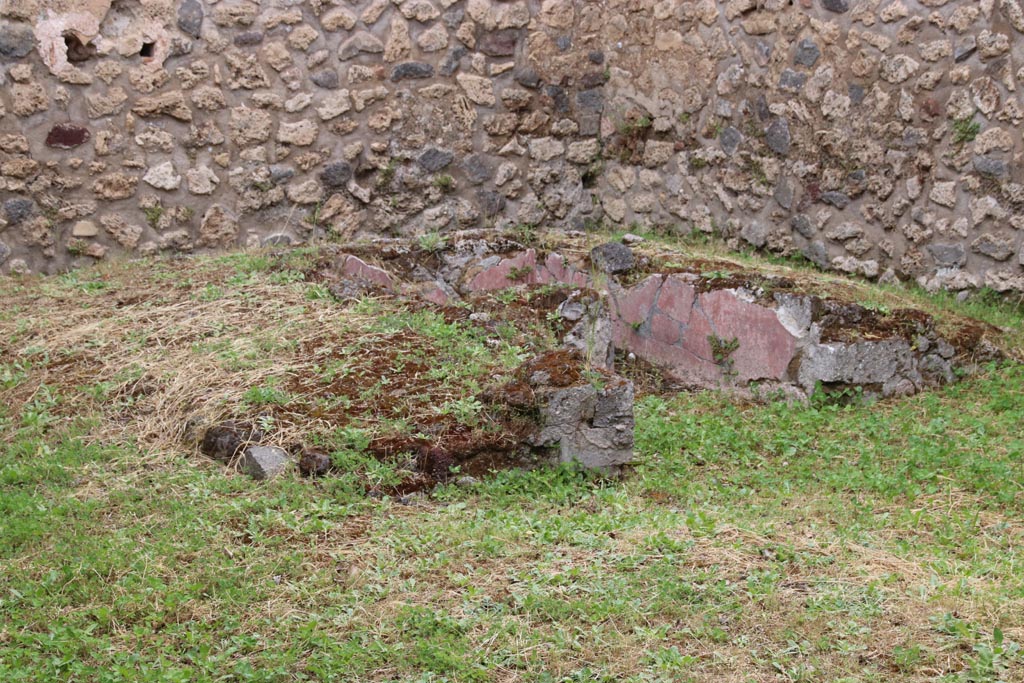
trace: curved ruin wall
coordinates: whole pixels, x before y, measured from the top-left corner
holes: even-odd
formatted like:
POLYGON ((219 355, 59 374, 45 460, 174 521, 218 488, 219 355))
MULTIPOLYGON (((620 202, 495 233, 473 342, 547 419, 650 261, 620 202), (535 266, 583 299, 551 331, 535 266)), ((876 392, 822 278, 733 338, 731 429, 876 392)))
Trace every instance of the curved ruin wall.
POLYGON ((219 249, 239 245, 441 232, 469 227, 634 225, 716 233, 735 244, 803 255, 822 266, 882 279, 915 279, 927 285, 1024 290, 1020 231, 1024 218, 1024 187, 1018 162, 1024 113, 1017 90, 1024 63, 1024 10, 1016 0, 266 0, 0 0, 0 271, 54 271, 114 255, 219 249))

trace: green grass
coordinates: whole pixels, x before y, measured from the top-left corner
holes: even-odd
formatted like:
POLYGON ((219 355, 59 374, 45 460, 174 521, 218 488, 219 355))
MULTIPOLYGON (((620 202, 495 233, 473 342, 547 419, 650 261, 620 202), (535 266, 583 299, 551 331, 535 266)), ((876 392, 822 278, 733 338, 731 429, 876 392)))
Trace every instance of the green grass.
MULTIPOLYGON (((128 282, 113 271, 91 271, 10 286, 0 321, 0 505, 0 681, 77 681, 630 681, 1022 681, 1020 644, 1024 639, 1024 489, 1024 365, 994 365, 960 384, 905 400, 841 406, 738 403, 717 392, 641 397, 637 405, 637 468, 618 480, 563 468, 499 472, 468 486, 449 485, 409 499, 370 497, 366 490, 400 481, 403 462, 377 461, 366 450, 379 430, 400 430, 408 415, 387 412, 374 421, 322 425, 304 435, 329 451, 339 475, 311 481, 292 474, 259 484, 151 435, 135 413, 151 408, 147 383, 169 392, 182 372, 201 372, 210 385, 196 396, 275 413, 272 427, 281 431, 305 397, 288 384, 290 373, 310 362, 326 384, 356 372, 379 340, 415 339, 384 375, 399 378, 428 344, 440 397, 418 408, 469 424, 481 420, 481 409, 465 391, 529 351, 514 328, 499 342, 466 322, 368 297, 344 308, 327 299, 309 300, 302 253, 282 263, 261 254, 223 257, 193 264, 151 262, 128 282), (138 322, 196 305, 200 315, 119 329, 101 309, 135 287, 148 297, 118 309, 138 322), (150 364, 125 362, 105 377, 85 372, 119 349, 150 364), (63 347, 46 337, 50 307, 68 326, 63 347), (326 319, 334 338, 308 329, 326 319), (236 387, 215 381, 219 372, 238 378, 236 387), (197 295, 211 287, 219 294, 207 302, 197 295), (167 357, 175 372, 159 374, 167 357), (195 369, 174 359, 194 358, 195 369)), ((979 297, 969 310, 1019 330, 1015 308, 979 297)), ((865 297, 890 305, 900 293, 864 287, 865 297)), ((926 301, 937 312, 955 303, 939 295, 926 301)), ((387 392, 389 387, 366 381, 364 391, 387 392)))

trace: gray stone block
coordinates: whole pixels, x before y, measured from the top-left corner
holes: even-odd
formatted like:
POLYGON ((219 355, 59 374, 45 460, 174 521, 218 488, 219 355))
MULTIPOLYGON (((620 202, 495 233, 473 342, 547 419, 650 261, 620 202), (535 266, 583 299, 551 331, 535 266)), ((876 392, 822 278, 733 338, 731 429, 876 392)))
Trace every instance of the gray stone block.
POLYGON ((249 446, 244 452, 241 461, 241 469, 254 479, 259 480, 264 480, 272 478, 281 474, 289 467, 290 461, 287 452, 280 448, 268 446, 249 446))

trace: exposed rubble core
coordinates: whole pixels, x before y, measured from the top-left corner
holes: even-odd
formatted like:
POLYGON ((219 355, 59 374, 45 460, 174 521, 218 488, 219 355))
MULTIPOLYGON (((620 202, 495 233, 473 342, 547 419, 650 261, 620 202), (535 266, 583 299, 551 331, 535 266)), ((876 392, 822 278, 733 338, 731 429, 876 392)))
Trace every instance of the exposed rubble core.
POLYGON ((1024 16, 1019 0, 765 0, 645 0, 383 0, 258 2, 236 0, 11 0, 0 5, 0 203, 29 202, 35 215, 23 221, 16 210, 0 212, 0 272, 55 272, 122 253, 147 254, 364 237, 441 234, 470 228, 640 226, 718 234, 732 245, 805 256, 820 266, 883 281, 913 280, 929 288, 1024 290, 1020 228, 1024 217, 1018 54, 1024 16), (82 221, 100 228, 82 235, 82 221))

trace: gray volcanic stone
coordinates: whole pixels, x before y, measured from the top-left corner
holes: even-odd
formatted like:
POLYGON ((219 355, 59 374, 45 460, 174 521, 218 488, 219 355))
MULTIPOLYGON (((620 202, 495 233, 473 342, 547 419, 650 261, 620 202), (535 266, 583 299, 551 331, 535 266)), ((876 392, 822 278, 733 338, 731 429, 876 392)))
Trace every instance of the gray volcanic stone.
POLYGON ((418 157, 417 161, 419 165, 429 172, 435 172, 439 171, 452 163, 454 156, 451 152, 435 148, 428 148, 418 157))
POLYGON ((618 242, 609 242, 591 249, 590 256, 594 265, 604 272, 611 274, 626 272, 633 268, 635 264, 635 257, 632 251, 626 246, 618 242))
POLYGON ((329 188, 344 187, 353 176, 353 170, 351 165, 345 161, 336 161, 326 165, 320 175, 321 182, 324 186, 329 188))
POLYGON ((241 468, 255 480, 266 480, 281 474, 288 468, 290 461, 287 452, 280 448, 267 446, 249 446, 244 452, 241 462, 241 468))
POLYGON ((936 264, 940 267, 962 267, 966 262, 966 252, 962 244, 932 244, 927 247, 928 252, 931 254, 936 264))
POLYGON ((815 229, 809 217, 805 214, 795 214, 791 220, 791 224, 793 228, 797 233, 806 238, 809 239, 813 237, 815 233, 815 229))
POLYGON ((541 81, 540 77, 536 71, 530 68, 525 68, 515 72, 514 76, 514 80, 519 84, 526 88, 535 89, 541 85, 541 81))
POLYGON ((766 129, 766 142, 770 149, 783 156, 788 155, 792 141, 787 119, 778 116, 766 129))
POLYGON ((816 63, 821 54, 820 50, 814 41, 806 37, 798 43, 794 57, 795 63, 810 67, 816 63))
POLYGON ((12 253, 11 249, 8 245, 1 241, 0 242, 0 266, 8 260, 12 253))
MULTIPOLYGON (((599 300, 586 304, 576 324, 562 339, 564 346, 576 349, 587 362, 590 367, 611 371, 613 369, 615 352, 614 341, 614 324, 604 304, 599 300)), ((577 311, 567 311, 573 316, 577 311)))
POLYGON ((953 55, 955 63, 960 63, 970 58, 977 51, 977 40, 973 33, 962 38, 956 42, 953 55))
POLYGON ((794 197, 794 192, 791 182, 786 178, 780 177, 773 192, 773 196, 776 202, 783 208, 787 210, 792 209, 794 197))
POLYGON ((577 93, 576 98, 577 105, 582 109, 595 111, 603 108, 604 100, 604 94, 602 89, 598 88, 592 88, 592 89, 581 91, 577 93))
POLYGON ((471 184, 478 185, 490 180, 494 175, 494 169, 487 156, 483 154, 474 154, 466 157, 462 162, 462 168, 471 184))
POLYGON ((442 18, 443 22, 451 29, 455 29, 463 22, 465 14, 465 9, 462 7, 454 7, 443 13, 442 18))
POLYGON ((239 34, 234 37, 233 41, 235 45, 241 47, 257 45, 263 42, 264 34, 260 31, 248 31, 239 34))
POLYGON ((802 251, 803 256, 820 268, 825 269, 830 269, 830 263, 827 248, 822 241, 813 241, 806 246, 802 251))
POLYGON ((460 60, 469 53, 468 49, 460 45, 449 51, 441 63, 438 68, 438 73, 443 76, 450 76, 458 70, 460 64, 460 60))
POLYGON ((836 13, 846 13, 849 9, 849 0, 822 0, 822 5, 827 10, 836 13))
POLYGON ((1008 174, 1009 168, 1006 161, 987 155, 975 156, 973 160, 973 166, 978 173, 989 176, 1004 176, 1008 174))
POLYGON ((740 144, 744 139, 742 134, 736 127, 730 126, 722 130, 719 136, 719 141, 722 148, 726 154, 731 155, 736 152, 740 144))
POLYGON ((769 225, 760 221, 750 221, 744 225, 740 232, 740 236, 747 242, 753 246, 759 248, 763 247, 767 242, 771 229, 769 225))
POLYGON ((821 194, 821 200, 826 203, 836 207, 836 208, 843 209, 850 204, 850 198, 844 193, 837 191, 829 191, 821 194))
POLYGON ((317 71, 310 76, 310 80, 316 85, 321 88, 331 90, 337 89, 340 84, 340 79, 336 70, 332 68, 317 71))
POLYGON ((273 184, 277 185, 284 181, 294 177, 295 173, 295 169, 293 167, 284 165, 274 165, 269 168, 270 174, 270 179, 273 184))
POLYGON ((785 69, 780 76, 779 83, 779 88, 792 92, 797 92, 803 88, 807 80, 806 74, 789 69, 785 69))
POLYGON ((200 36, 204 13, 202 4, 197 0, 183 0, 178 10, 178 16, 177 23, 180 30, 194 38, 199 38, 200 36))
POLYGON ((1013 254, 1013 248, 1012 243, 1009 239, 989 234, 983 234, 972 243, 971 247, 974 252, 987 256, 998 261, 1004 261, 1010 258, 1013 254))
POLYGON ((482 214, 486 217, 492 217, 496 216, 504 209, 506 202, 505 197, 497 192, 486 190, 479 190, 476 195, 479 207, 482 214))
POLYGON ((35 38, 31 27, 26 25, 7 22, 0 22, 0 58, 11 59, 19 59, 28 55, 35 48, 35 38))
POLYGON ((433 77, 434 73, 434 68, 429 64, 422 62, 407 62, 396 65, 393 69, 390 76, 390 81, 397 82, 409 79, 425 79, 433 77))
MULTIPOLYGON (((565 113, 569 111, 569 97, 566 89, 555 85, 547 85, 544 89, 544 93, 552 100, 554 110, 560 113, 565 113)), ((583 92, 576 94, 578 102, 583 92)), ((582 108, 596 108, 591 106, 585 106, 581 103, 582 108)), ((599 93, 601 96, 601 100, 603 104, 603 93, 599 93)))
POLYGON ((14 198, 4 202, 3 207, 6 220, 11 224, 17 224, 34 214, 35 209, 35 203, 31 200, 24 198, 14 198))

